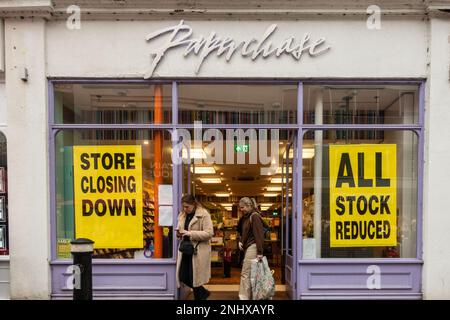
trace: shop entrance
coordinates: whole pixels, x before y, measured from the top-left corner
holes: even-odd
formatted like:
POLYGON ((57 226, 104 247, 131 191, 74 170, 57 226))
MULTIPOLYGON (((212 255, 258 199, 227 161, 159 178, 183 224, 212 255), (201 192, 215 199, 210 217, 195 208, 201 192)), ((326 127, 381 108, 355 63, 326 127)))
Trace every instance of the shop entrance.
MULTIPOLYGON (((211 279, 207 287, 212 293, 211 299, 238 299, 243 253, 238 247, 239 238, 238 223, 243 213, 239 211, 239 200, 243 197, 255 198, 262 217, 269 227, 264 239, 264 253, 274 274, 277 292, 276 297, 280 299, 288 299, 293 289, 291 278, 294 279, 292 235, 294 228, 293 211, 296 207, 294 199, 296 182, 295 176, 296 166, 295 155, 297 130, 255 130, 213 129, 215 130, 202 130, 202 134, 196 136, 216 136, 209 141, 193 144, 181 152, 183 158, 180 197, 187 193, 194 194, 199 202, 210 212, 214 228, 214 235, 211 242, 211 279), (218 142, 223 137, 223 144, 218 142)), ((183 289, 179 298, 189 298, 189 292, 183 289)), ((193 130, 188 133, 192 137, 197 134, 193 130)))

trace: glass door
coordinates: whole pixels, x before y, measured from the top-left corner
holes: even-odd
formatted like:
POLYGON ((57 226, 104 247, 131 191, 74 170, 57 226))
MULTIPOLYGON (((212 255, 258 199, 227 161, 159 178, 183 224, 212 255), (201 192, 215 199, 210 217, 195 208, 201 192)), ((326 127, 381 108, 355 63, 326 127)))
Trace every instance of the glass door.
POLYGON ((282 259, 284 263, 284 282, 286 286, 286 291, 292 300, 295 296, 296 283, 295 270, 295 251, 296 211, 297 204, 296 203, 297 198, 295 193, 296 187, 296 181, 294 173, 297 172, 297 151, 298 149, 296 132, 291 131, 288 144, 287 145, 283 156, 282 171, 282 179, 283 183, 282 194, 283 204, 282 225, 283 223, 282 259))
MULTIPOLYGON (((177 195, 176 200, 178 204, 179 212, 177 212, 177 218, 179 213, 182 209, 181 202, 182 197, 187 194, 191 193, 195 195, 195 190, 191 186, 192 177, 191 176, 191 159, 190 148, 183 147, 183 142, 182 138, 178 139, 175 139, 174 146, 173 165, 176 166, 177 176, 177 195)), ((178 290, 178 299, 182 300, 186 300, 190 292, 190 288, 182 284, 178 290)), ((180 241, 177 239, 176 246, 176 254, 178 254, 178 246, 180 241)), ((176 219, 175 226, 178 226, 178 221, 176 219)))

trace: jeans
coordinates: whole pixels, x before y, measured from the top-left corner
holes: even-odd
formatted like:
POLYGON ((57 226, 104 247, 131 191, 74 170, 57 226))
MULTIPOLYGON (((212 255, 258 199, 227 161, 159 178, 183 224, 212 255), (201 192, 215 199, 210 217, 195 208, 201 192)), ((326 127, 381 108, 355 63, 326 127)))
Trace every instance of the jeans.
POLYGON ((252 260, 256 259, 257 255, 257 249, 256 244, 252 244, 246 250, 244 259, 242 267, 240 283, 239 296, 239 300, 252 300, 252 292, 250 274, 251 270, 251 266, 252 260))

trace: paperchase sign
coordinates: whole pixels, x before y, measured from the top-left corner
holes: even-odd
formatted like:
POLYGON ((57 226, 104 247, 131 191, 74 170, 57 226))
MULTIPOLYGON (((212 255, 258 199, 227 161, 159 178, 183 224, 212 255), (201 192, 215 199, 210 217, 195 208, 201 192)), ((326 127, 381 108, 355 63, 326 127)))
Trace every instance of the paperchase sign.
POLYGON ((304 33, 302 38, 298 40, 291 36, 277 43, 273 43, 271 39, 277 28, 277 24, 272 24, 261 34, 259 38, 250 38, 246 40, 237 41, 231 37, 217 35, 215 31, 211 31, 207 37, 201 35, 195 38, 192 37, 193 33, 193 29, 182 20, 176 25, 158 30, 147 35, 145 39, 149 42, 162 36, 166 37, 166 40, 162 46, 154 49, 150 52, 152 59, 150 69, 145 73, 144 78, 147 79, 151 77, 157 68, 165 54, 171 50, 180 47, 186 47, 182 56, 186 57, 192 54, 200 57, 195 70, 195 74, 198 74, 204 61, 213 53, 218 57, 224 56, 227 62, 231 60, 236 53, 245 58, 249 58, 254 61, 259 58, 279 57, 283 55, 287 55, 298 61, 299 61, 304 54, 314 57, 322 54, 328 51, 331 47, 325 43, 325 38, 311 39, 310 33, 304 33))

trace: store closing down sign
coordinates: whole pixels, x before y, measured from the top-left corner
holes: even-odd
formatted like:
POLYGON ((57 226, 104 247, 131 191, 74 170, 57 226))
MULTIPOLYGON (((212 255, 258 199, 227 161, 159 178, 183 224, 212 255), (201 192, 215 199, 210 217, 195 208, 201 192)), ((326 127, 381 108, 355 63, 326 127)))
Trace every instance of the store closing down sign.
POLYGON ((329 149, 330 175, 330 247, 357 247, 380 246, 397 246, 396 191, 397 186, 396 165, 396 145, 391 144, 375 145, 368 144, 364 145, 331 145, 329 149))
POLYGON ((76 238, 88 238, 94 241, 94 248, 142 248, 143 244, 142 228, 143 224, 142 203, 142 163, 141 146, 73 146, 74 162, 75 218, 76 238))

